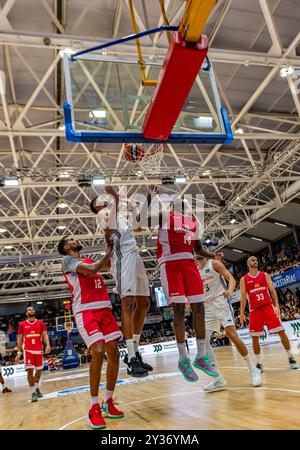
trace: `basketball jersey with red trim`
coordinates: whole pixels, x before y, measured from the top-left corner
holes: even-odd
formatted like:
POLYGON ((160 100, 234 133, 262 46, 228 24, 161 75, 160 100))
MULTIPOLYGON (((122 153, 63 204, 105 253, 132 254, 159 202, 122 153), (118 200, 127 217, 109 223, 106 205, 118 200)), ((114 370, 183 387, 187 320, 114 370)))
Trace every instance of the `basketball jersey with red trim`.
POLYGON ((42 353, 43 349, 42 337, 42 333, 47 330, 47 328, 43 321, 36 319, 33 323, 27 320, 20 322, 18 326, 18 335, 23 334, 23 350, 32 352, 33 353, 42 353))
POLYGON ((169 213, 167 221, 159 231, 157 242, 157 258, 160 264, 161 264, 167 261, 172 261, 182 259, 193 259, 193 249, 195 244, 196 228, 196 220, 190 216, 186 216, 176 212, 169 213))
MULTIPOLYGON (((94 309, 111 308, 112 306, 104 281, 100 274, 91 275, 87 275, 74 271, 66 271, 64 275, 69 287, 72 297, 72 309, 74 314, 84 311, 94 309)), ((77 259, 79 265, 82 261, 87 264, 94 264, 93 260, 89 258, 77 259)))
POLYGON ((248 295, 249 307, 251 311, 265 305, 272 304, 272 299, 269 293, 268 287, 266 279, 264 272, 259 272, 256 277, 253 277, 248 274, 244 276, 246 291, 248 295))

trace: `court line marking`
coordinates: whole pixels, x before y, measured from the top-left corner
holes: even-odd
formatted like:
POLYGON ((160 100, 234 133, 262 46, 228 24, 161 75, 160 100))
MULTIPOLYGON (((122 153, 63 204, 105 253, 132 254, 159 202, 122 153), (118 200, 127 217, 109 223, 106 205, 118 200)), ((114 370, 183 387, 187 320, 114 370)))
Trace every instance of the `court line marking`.
MULTIPOLYGON (((180 393, 172 394, 161 396, 154 397, 146 399, 134 401, 129 403, 121 404, 120 407, 130 406, 130 405, 142 403, 150 401, 153 401, 161 399, 187 395, 189 394, 202 393, 206 394, 206 393, 203 389, 199 390, 187 391, 180 393)), ((275 391, 280 391, 292 393, 299 393, 300 395, 300 390, 293 390, 282 388, 257 387, 256 387, 226 387, 228 388, 218 392, 223 392, 227 390, 245 390, 264 391, 268 390, 275 391)), ((89 417, 85 415, 68 423, 63 425, 57 430, 63 430, 76 423, 89 417)), ((211 392, 207 394, 211 394, 214 392, 211 392)))
MULTIPOLYGON (((50 378, 46 380, 43 380, 43 383, 47 383, 55 381, 61 381, 74 379, 84 377, 88 377, 89 375, 89 370, 83 369, 86 370, 82 373, 66 375, 59 377, 54 378, 50 378)), ((126 369, 126 367, 122 367, 118 370, 121 371, 127 370, 126 369)), ((106 374, 107 371, 105 370, 101 372, 102 374, 106 374)))

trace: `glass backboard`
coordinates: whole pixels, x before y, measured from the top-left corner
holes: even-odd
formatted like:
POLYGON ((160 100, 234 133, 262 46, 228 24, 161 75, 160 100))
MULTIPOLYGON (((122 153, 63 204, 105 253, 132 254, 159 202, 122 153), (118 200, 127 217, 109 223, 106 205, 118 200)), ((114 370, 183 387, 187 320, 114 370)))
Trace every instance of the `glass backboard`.
MULTIPOLYGON (((89 54, 77 57, 73 61, 70 55, 64 55, 64 66, 67 100, 64 107, 66 134, 67 140, 78 142, 126 142, 131 143, 154 142, 160 141, 143 138, 142 125, 155 88, 141 86, 140 71, 136 59, 110 57, 102 55, 89 54)), ((228 143, 232 141, 232 133, 226 109, 221 106, 212 66, 206 61, 199 73, 175 125, 171 134, 166 142, 175 143, 228 143)), ((163 61, 147 60, 146 67, 149 78, 158 79, 163 61)), ((163 120, 163 116, 157 120, 163 120)))

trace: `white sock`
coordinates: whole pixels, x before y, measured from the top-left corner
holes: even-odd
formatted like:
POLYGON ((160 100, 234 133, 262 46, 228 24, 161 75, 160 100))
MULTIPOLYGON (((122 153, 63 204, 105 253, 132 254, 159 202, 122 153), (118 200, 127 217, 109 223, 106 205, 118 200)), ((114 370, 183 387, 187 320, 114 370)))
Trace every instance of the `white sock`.
POLYGON ((246 362, 250 371, 255 369, 255 366, 249 354, 248 354, 242 358, 246 361, 246 362))
POLYGON ((135 353, 138 352, 139 341, 140 339, 140 334, 133 334, 134 348, 135 353))
POLYGON ((179 358, 180 360, 187 356, 185 343, 178 343, 177 341, 177 345, 179 353, 179 358))
POLYGON ((289 350, 286 350, 286 352, 288 356, 288 358, 289 358, 293 357, 293 353, 292 355, 290 348, 289 350))
POLYGON ((6 387, 5 384, 6 383, 2 384, 1 384, 3 389, 6 387))
POLYGON ((91 396, 91 408, 94 404, 98 404, 99 403, 98 396, 91 396))
POLYGON ((108 399, 113 397, 113 395, 114 391, 107 390, 105 391, 104 402, 107 402, 108 399))
POLYGON ((33 386, 30 386, 31 392, 34 393, 35 391, 35 386, 31 387, 33 386))
POLYGON ((262 360, 261 353, 257 354, 255 354, 257 363, 260 364, 262 364, 262 360))
POLYGON ((126 339, 126 343, 128 352, 128 360, 129 362, 132 357, 135 357, 134 343, 133 339, 128 339, 127 341, 126 339))
POLYGON ((39 382, 37 383, 35 383, 35 389, 39 388, 40 386, 39 387, 39 382))
POLYGON ((196 339, 197 345, 197 355, 201 358, 202 358, 207 355, 206 350, 206 339, 196 339))

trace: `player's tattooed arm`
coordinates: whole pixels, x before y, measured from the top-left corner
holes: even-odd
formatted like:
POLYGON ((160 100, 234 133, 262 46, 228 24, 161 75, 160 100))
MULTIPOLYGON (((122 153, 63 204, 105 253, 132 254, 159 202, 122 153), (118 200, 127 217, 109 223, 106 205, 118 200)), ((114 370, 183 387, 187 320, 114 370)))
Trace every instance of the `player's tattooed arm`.
POLYGON ((216 260, 214 260, 212 264, 213 265, 213 269, 225 278, 228 284, 228 286, 223 295, 226 298, 230 296, 234 291, 236 286, 236 282, 233 276, 232 275, 220 261, 216 260))
MULTIPOLYGON (((156 185, 150 185, 148 188, 147 196, 148 212, 148 226, 151 230, 152 227, 153 229, 152 216, 153 215, 149 214, 149 208, 153 200, 153 198, 159 194, 158 189, 156 185)), ((162 219, 163 215, 162 213, 161 204, 159 201, 158 216, 158 224, 160 229, 162 226, 162 219)))

